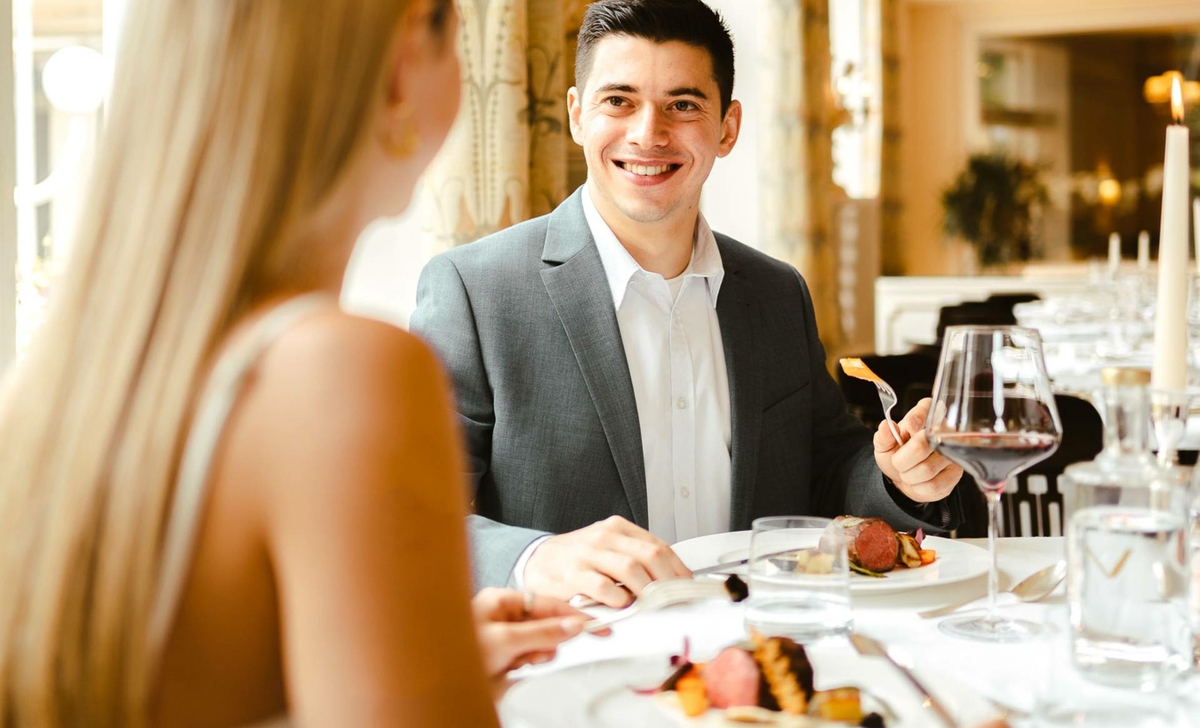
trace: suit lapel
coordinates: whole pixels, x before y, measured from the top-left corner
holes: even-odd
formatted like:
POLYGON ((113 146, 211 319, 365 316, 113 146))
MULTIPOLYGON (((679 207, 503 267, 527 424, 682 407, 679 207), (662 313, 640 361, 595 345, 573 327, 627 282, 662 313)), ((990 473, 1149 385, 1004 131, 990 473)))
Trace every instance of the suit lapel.
POLYGON ((601 260, 586 222, 579 197, 582 187, 553 213, 547 229, 543 261, 559 264, 542 270, 541 275, 548 294, 561 321, 596 409, 636 523, 644 528, 649 526, 643 453, 635 397, 613 304, 612 296, 601 260))
POLYGON ((762 409, 761 366, 759 352, 755 344, 755 330, 758 319, 757 299, 721 236, 717 236, 725 272, 718 299, 717 311, 726 363, 731 409, 731 529, 740 530, 750 528, 757 463, 762 409))

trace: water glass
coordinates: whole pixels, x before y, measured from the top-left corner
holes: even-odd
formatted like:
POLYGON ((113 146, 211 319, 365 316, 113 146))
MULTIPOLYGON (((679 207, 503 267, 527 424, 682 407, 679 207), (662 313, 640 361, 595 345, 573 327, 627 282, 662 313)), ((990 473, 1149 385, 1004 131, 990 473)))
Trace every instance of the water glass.
POLYGON ((852 623, 849 583, 849 568, 844 531, 829 519, 813 517, 766 517, 753 521, 748 568, 750 594, 745 606, 746 627, 768 636, 786 636, 804 643, 847 632, 852 623))
POLYGON ((1152 692, 1173 679, 1191 662, 1187 613, 1188 575, 1188 545, 1183 488, 1172 486, 1166 478, 1146 481, 1115 479, 1105 482, 1067 482, 1077 509, 1069 521, 1067 531, 1068 583, 1072 663, 1085 678, 1108 685, 1152 692))
MULTIPOLYGON (((1063 638, 1066 613, 1060 619, 1057 614, 1049 620, 1047 629, 1037 640, 1025 644, 1025 676, 1017 692, 1031 692, 1034 701, 1031 720, 1018 725, 1040 728, 1195 728, 1189 720, 1190 713, 1181 698, 1185 686, 1177 682, 1160 685, 1151 690, 1142 690, 1135 687, 1121 688, 1098 684, 1087 679, 1072 667, 1072 648, 1063 638)), ((1013 699, 1018 707, 1024 708, 1028 703, 1013 699)))

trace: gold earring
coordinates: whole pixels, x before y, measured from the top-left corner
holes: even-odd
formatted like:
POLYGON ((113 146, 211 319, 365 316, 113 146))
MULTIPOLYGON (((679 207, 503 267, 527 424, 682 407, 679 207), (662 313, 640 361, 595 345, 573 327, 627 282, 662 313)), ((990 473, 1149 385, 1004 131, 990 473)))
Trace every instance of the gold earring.
POLYGON ((384 143, 385 148, 389 156, 397 160, 406 158, 413 154, 419 144, 420 139, 416 131, 415 124, 411 121, 412 113, 410 107, 406 104, 400 104, 393 114, 394 125, 400 125, 400 131, 390 130, 384 143))

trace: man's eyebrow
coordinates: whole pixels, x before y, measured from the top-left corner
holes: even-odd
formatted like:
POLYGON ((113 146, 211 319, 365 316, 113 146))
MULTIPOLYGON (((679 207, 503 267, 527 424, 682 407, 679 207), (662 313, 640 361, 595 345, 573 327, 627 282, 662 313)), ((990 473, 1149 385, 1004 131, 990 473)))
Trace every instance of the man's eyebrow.
POLYGON ((634 87, 627 84, 612 83, 597 87, 596 93, 616 92, 629 93, 633 94, 637 93, 637 89, 634 87))
POLYGON ((700 89, 696 87, 681 87, 669 91, 668 96, 674 97, 689 96, 693 96, 701 99, 708 100, 708 96, 700 89))

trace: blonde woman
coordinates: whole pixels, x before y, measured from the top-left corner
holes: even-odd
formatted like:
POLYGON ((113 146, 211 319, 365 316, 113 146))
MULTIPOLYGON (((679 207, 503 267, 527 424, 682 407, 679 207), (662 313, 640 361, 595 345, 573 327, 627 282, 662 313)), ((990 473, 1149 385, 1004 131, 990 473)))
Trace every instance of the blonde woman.
POLYGON ((133 0, 102 152, 68 273, 33 350, 0 391, 0 721, 6 726, 241 725, 288 713, 294 722, 313 725, 487 726, 496 724, 487 675, 552 653, 556 644, 579 630, 579 614, 561 604, 495 591, 469 602, 461 456, 445 379, 426 346, 395 328, 339 313, 335 303, 354 240, 369 220, 404 209, 417 178, 443 141, 458 107, 459 70, 453 46, 456 22, 451 0, 133 0))

